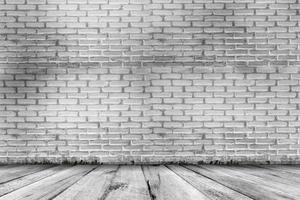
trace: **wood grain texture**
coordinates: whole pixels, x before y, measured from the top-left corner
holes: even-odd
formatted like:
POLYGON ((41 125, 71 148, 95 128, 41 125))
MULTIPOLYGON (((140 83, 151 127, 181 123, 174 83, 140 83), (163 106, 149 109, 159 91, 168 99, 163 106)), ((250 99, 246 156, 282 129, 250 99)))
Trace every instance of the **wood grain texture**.
POLYGON ((11 168, 20 166, 21 165, 11 164, 9 165, 0 165, 0 171, 11 168))
POLYGON ((214 169, 231 175, 242 179, 246 179, 255 183, 261 187, 262 187, 279 195, 286 195, 291 198, 294 199, 300 199, 300 195, 298 191, 300 187, 295 187, 295 182, 291 182, 287 180, 285 180, 286 176, 284 177, 278 173, 277 174, 271 173, 267 170, 266 171, 258 169, 254 167, 248 166, 241 167, 237 166, 211 166, 210 169, 214 169), (277 178, 281 176, 283 178, 277 178))
POLYGON ((192 170, 205 176, 210 178, 215 181, 219 183, 251 198, 258 200, 275 200, 290 199, 290 200, 294 199, 294 198, 286 193, 282 194, 281 192, 275 191, 268 187, 264 187, 260 185, 253 181, 249 180, 248 181, 246 177, 240 177, 235 175, 231 173, 225 172, 221 169, 215 169, 213 165, 205 166, 198 166, 188 165, 187 168, 192 170))
POLYGON ((44 170, 53 166, 43 165, 26 165, 22 166, 18 165, 20 166, 4 167, 0 170, 0 184, 2 184, 9 181, 31 174, 44 170))
POLYGON ((39 171, 35 173, 24 176, 2 184, 0 184, 0 196, 2 196, 8 193, 13 191, 31 184, 48 177, 55 174, 64 169, 66 169, 69 167, 67 166, 57 166, 55 167, 51 167, 41 171, 39 171))
POLYGON ((8 194, 4 196, 0 197, 0 200, 47 200, 52 198, 59 194, 72 185, 85 175, 95 168, 95 166, 74 166, 76 167, 71 167, 61 171, 58 173, 47 178, 46 178, 22 188, 8 194))
POLYGON ((208 178, 196 173, 181 166, 170 165, 166 166, 169 168, 186 181, 204 194, 211 199, 216 200, 237 200, 235 199, 244 200, 250 200, 252 199, 248 197, 227 187, 212 180, 208 178))
POLYGON ((105 192, 105 194, 98 200, 132 200, 136 199, 141 200, 151 200, 147 185, 142 172, 141 166, 121 166, 118 170, 115 177, 109 187, 105 192))
POLYGON ((164 166, 144 166, 143 169, 146 179, 150 188, 153 199, 174 200, 183 200, 181 199, 190 200, 208 200, 209 198, 192 186, 187 182, 180 177, 175 174, 175 173, 164 166))
POLYGON ((279 187, 280 189, 284 189, 284 191, 287 191, 292 190, 289 192, 295 192, 297 196, 298 194, 299 196, 298 188, 300 188, 300 174, 292 173, 289 172, 272 170, 272 166, 271 168, 260 167, 254 166, 235 166, 229 167, 229 168, 225 166, 224 168, 226 169, 233 170, 237 172, 246 174, 254 176, 259 178, 259 179, 272 187, 279 187))
POLYGON ((14 166, 0 166, 0 200, 200 200, 204 199, 221 200, 300 200, 300 171, 299 166, 230 166, 205 165, 198 166, 192 165, 142 166, 119 166, 109 165, 99 166, 87 165, 69 166, 65 165, 57 166, 26 165, 22 166, 12 165, 14 166))
MULTIPOLYGON (((281 171, 281 175, 282 173, 287 174, 285 173, 292 174, 294 176, 299 177, 300 173, 300 165, 269 165, 271 166, 267 165, 261 165, 258 167, 263 168, 273 171, 273 170, 277 171, 281 171)), ((298 177, 297 180, 299 180, 298 177)))
POLYGON ((101 199, 101 197, 105 195, 105 193, 109 187, 110 184, 115 175, 118 168, 118 166, 111 166, 107 165, 109 166, 102 166, 98 167, 94 170, 62 193, 55 198, 53 199, 56 200, 81 200, 85 199, 92 200, 97 200, 101 199))

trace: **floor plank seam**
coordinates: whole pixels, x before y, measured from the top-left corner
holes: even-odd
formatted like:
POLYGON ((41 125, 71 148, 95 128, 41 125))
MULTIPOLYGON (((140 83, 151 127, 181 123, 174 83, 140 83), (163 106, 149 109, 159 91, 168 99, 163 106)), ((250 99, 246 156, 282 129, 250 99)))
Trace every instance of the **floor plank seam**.
POLYGON ((148 181, 145 175, 144 168, 142 165, 141 168, 143 173, 144 179, 147 185, 148 190, 151 200, 156 200, 156 197, 153 193, 151 187, 149 179, 148 181))
POLYGON ((2 182, 0 182, 0 185, 5 184, 12 181, 25 177, 36 173, 41 172, 45 170, 47 170, 54 167, 55 166, 53 166, 43 169, 41 169, 41 170, 26 174, 12 179, 2 182))
MULTIPOLYGON (((179 165, 182 166, 187 169, 196 173, 213 181, 224 186, 225 187, 241 194, 242 195, 243 195, 251 199, 255 200, 256 199, 252 199, 254 198, 250 196, 237 190, 233 188, 229 187, 221 182, 218 181, 208 176, 202 174, 196 171, 186 167, 183 165, 179 165)), ((201 166, 195 165, 196 166, 201 168, 201 166)))
MULTIPOLYGON (((37 182, 50 177, 55 175, 55 173, 53 174, 42 178, 37 181, 30 183, 26 185, 24 185, 19 188, 18 188, 15 190, 5 193, 1 195, 0 196, 1 197, 5 196, 6 195, 21 189, 25 187, 29 186, 37 182)), ((17 180, 24 177, 35 174, 36 173, 51 169, 52 168, 56 167, 58 165, 55 165, 48 168, 44 169, 40 171, 39 171, 29 174, 19 177, 15 179, 13 179, 9 181, 6 182, 8 183, 14 180, 17 180)), ((1 186, 2 184, 2 183, 0 184, 1 186)))
POLYGON ((116 170, 114 175, 111 179, 109 185, 108 185, 103 193, 103 195, 96 200, 105 200, 111 191, 111 187, 113 182, 117 175, 117 173, 121 166, 119 164, 118 167, 116 170))
MULTIPOLYGON (((166 167, 171 171, 182 180, 187 183, 200 192, 202 191, 200 191, 195 187, 187 181, 181 176, 174 171, 167 166, 169 165, 165 165, 165 167, 166 167)), ((203 194, 206 196, 208 195, 203 194)), ((209 198, 209 197, 208 196, 208 198, 209 198)))
POLYGON ((233 166, 199 165, 190 165, 186 164, 176 165, 163 164, 165 165, 137 165, 133 166, 119 165, 98 166, 100 165, 81 166, 67 165, 59 166, 55 165, 23 166, 22 165, 11 167, 0 166, 0 182, 3 181, 0 185, 0 200, 93 200, 119 200, 123 199, 142 200, 156 200, 160 199, 171 200, 197 200, 201 199, 206 200, 286 200, 296 200, 300 199, 300 166, 267 165, 259 166, 255 165, 233 166))
POLYGON ((194 188, 204 195, 209 199, 212 199, 210 197, 200 191, 200 190, 190 183, 177 173, 171 169, 167 166, 166 167, 174 173, 184 181, 186 182, 194 188))
MULTIPOLYGON (((98 166, 97 166, 93 168, 89 171, 83 175, 82 176, 81 178, 80 178, 72 184, 67 187, 66 188, 55 195, 52 197, 48 199, 50 200, 54 200, 54 199, 65 191, 72 186, 82 179, 84 177, 96 169, 98 166)), ((72 175, 75 176, 77 175, 72 175)))

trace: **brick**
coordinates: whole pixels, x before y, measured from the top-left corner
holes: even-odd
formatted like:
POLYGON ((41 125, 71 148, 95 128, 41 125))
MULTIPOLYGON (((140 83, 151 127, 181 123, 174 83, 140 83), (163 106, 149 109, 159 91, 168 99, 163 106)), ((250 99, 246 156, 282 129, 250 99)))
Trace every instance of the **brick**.
MULTIPOLYGON (((296 138, 297 127, 299 80, 298 34, 299 30, 296 26, 298 20, 296 0, 206 0, 71 0, 8 0, 0 2, 0 22, 0 93, 1 103, 0 110, 1 133, 11 133, 15 130, 30 135, 39 134, 39 140, 32 139, 27 146, 42 145, 35 151, 55 151, 54 145, 58 145, 57 152, 66 151, 65 158, 96 155, 105 160, 118 161, 109 153, 113 150, 115 154, 129 154, 126 150, 132 150, 137 159, 147 160, 144 148, 159 161, 167 158, 155 157, 162 154, 172 160, 175 154, 167 150, 181 151, 176 153, 180 160, 187 161, 186 154, 191 156, 196 144, 209 144, 204 147, 204 153, 213 152, 211 156, 221 155, 220 150, 235 159, 240 155, 255 159, 263 152, 271 152, 265 145, 273 142, 273 138, 285 138, 277 145, 273 144, 272 153, 283 159, 284 152, 298 154, 297 145, 290 149, 288 138, 296 138), (100 155, 94 150, 101 147, 96 145, 105 145, 105 152, 100 155), (52 146, 46 147, 50 140, 52 146), (59 135, 56 142, 55 134, 59 135), (115 148, 114 145, 123 145, 115 148)), ((21 139, 12 139, 11 144, 18 143, 21 139)), ((22 159, 31 155, 24 153, 22 159)))

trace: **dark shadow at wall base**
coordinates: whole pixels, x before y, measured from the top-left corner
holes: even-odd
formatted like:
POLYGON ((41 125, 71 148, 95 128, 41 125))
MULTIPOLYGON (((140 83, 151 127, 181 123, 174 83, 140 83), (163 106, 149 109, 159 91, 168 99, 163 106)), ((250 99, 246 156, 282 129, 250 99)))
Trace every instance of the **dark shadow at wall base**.
POLYGON ((0 158, 0 165, 13 164, 59 164, 80 165, 84 165, 88 164, 99 165, 119 164, 124 165, 150 165, 173 164, 201 164, 224 165, 256 165, 254 164, 262 165, 287 164, 285 165, 296 164, 300 164, 300 156, 290 157, 284 156, 275 158, 270 158, 273 160, 268 160, 264 158, 260 158, 256 157, 255 158, 247 157, 230 157, 226 158, 222 157, 169 157, 164 159, 160 157, 156 158, 155 157, 139 159, 136 158, 134 159, 131 158, 118 156, 118 158, 113 157, 105 158, 81 158, 77 157, 65 158, 51 158, 47 157, 31 158, 0 158))

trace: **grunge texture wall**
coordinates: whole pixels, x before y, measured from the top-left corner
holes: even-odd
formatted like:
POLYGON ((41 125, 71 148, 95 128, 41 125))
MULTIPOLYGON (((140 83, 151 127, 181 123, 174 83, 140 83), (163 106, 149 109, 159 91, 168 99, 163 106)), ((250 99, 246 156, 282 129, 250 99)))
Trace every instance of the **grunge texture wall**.
POLYGON ((0 163, 29 162, 100 162, 107 163, 216 162, 299 163, 300 159, 300 97, 300 56, 300 26, 300 2, 296 0, 0 0, 0 163))

